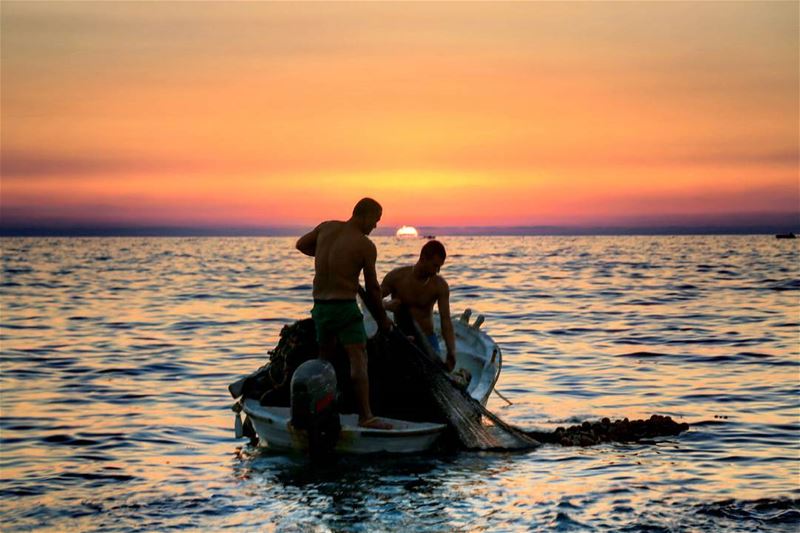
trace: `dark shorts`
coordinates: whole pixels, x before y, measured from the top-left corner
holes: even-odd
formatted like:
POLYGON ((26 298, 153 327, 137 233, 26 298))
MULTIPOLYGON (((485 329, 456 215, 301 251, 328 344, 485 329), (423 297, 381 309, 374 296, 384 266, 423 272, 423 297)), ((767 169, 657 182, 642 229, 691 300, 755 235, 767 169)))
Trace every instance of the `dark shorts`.
POLYGON ((328 341, 334 336, 343 345, 366 343, 367 337, 363 321, 363 316, 355 300, 315 300, 311 313, 315 324, 317 341, 321 343, 328 341))

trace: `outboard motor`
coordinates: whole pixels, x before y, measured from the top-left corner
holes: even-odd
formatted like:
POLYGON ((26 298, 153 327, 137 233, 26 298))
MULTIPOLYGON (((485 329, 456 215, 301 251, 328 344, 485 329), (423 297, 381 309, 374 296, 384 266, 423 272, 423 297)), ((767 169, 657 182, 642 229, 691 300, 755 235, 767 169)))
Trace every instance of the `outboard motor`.
POLYGON ((335 371, 332 364, 321 359, 314 359, 303 363, 294 372, 290 386, 291 404, 290 402, 291 423, 294 428, 308 431, 309 452, 312 457, 323 457, 331 453, 337 441, 341 427, 336 404, 337 384, 335 371))

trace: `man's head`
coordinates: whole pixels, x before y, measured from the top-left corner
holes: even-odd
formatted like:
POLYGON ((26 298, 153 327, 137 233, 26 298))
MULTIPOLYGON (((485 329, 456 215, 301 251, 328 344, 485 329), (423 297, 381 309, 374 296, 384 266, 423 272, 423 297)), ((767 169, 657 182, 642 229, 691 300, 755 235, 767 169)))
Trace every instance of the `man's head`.
POLYGON ((356 221, 364 234, 367 235, 375 228, 382 215, 382 207, 378 202, 371 198, 362 198, 354 207, 352 215, 352 219, 356 221))
POLYGON ((442 243, 436 240, 430 240, 422 247, 418 264, 418 271, 426 276, 431 276, 439 272, 441 267, 444 263, 447 255, 445 248, 442 243))

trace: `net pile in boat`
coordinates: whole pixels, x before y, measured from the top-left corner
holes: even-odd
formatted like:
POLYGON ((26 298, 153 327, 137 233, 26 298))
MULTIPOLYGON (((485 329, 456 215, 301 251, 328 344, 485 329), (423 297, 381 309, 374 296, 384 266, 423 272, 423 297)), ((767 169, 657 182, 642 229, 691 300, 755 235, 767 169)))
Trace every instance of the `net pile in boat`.
POLYGON ((418 348, 401 333, 395 329, 380 342, 373 344, 373 352, 377 349, 385 352, 386 357, 396 373, 411 376, 422 384, 422 389, 430 400, 430 406, 455 432, 461 445, 465 448, 486 450, 495 449, 512 449, 517 450, 537 447, 540 443, 519 429, 507 424, 491 412, 450 379, 442 363, 418 348), (490 427, 484 424, 485 417, 495 425, 490 427))

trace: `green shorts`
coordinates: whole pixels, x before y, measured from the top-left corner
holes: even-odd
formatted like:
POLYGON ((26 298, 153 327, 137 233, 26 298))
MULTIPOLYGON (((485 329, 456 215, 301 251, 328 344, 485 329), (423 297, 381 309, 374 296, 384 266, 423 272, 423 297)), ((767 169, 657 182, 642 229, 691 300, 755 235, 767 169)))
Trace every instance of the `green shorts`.
POLYGON ((317 341, 322 343, 333 337, 339 340, 342 345, 357 344, 366 344, 367 337, 363 321, 363 316, 355 300, 315 300, 313 308, 311 312, 315 325, 317 341))

